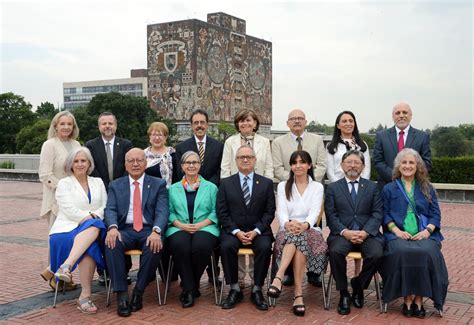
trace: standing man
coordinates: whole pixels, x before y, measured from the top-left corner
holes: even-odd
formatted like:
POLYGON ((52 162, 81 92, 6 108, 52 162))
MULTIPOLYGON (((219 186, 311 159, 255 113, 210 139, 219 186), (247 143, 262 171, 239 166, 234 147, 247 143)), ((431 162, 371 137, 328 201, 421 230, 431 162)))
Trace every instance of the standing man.
POLYGON ((343 155, 341 165, 346 177, 328 185, 325 198, 325 212, 330 232, 328 239, 330 265, 332 273, 336 282, 336 288, 340 293, 340 299, 337 312, 342 315, 350 314, 351 299, 355 308, 362 308, 364 303, 363 290, 367 288, 381 261, 383 254, 383 247, 384 239, 379 230, 383 215, 383 204, 375 183, 369 180, 359 177, 364 168, 364 156, 362 152, 355 150, 350 150, 343 155), (350 251, 361 251, 363 260, 362 270, 357 277, 351 279, 351 284, 353 291, 351 298, 347 289, 347 266, 346 257, 350 251))
MULTIPOLYGON (((194 136, 180 143, 176 147, 176 155, 177 161, 180 161, 182 155, 188 151, 194 151, 200 156, 201 164, 200 175, 205 179, 213 183, 217 186, 219 185, 220 177, 220 166, 222 158, 224 144, 207 135, 208 125, 208 116, 207 112, 201 109, 197 109, 192 112, 190 121, 194 136)), ((180 180, 183 175, 180 164, 178 167, 178 174, 180 180)))
POLYGON ((373 154, 374 164, 378 174, 378 179, 377 179, 379 191, 381 191, 385 184, 392 181, 392 173, 394 160, 399 151, 405 148, 411 148, 417 151, 425 163, 427 170, 431 170, 432 166, 430 144, 430 139, 428 134, 421 130, 416 129, 410 125, 412 117, 412 111, 409 105, 405 103, 400 103, 395 105, 392 111, 392 118, 395 124, 392 128, 377 132, 373 154))
MULTIPOLYGON (((297 150, 304 150, 308 152, 312 158, 315 180, 322 183, 327 167, 327 153, 321 136, 304 131, 307 124, 304 112, 299 109, 294 109, 289 113, 287 122, 290 132, 285 135, 280 136, 275 139, 272 144, 272 152, 274 172, 275 179, 280 182, 288 180, 289 174, 291 167, 289 162, 291 154, 297 150)), ((308 282, 318 287, 322 286, 320 275, 312 272, 307 273, 308 282)), ((294 281, 293 273, 293 269, 290 265, 287 269, 285 276, 282 282, 285 285, 293 285, 294 281)))
POLYGON ((111 183, 109 190, 104 220, 108 229, 105 241, 105 255, 108 268, 111 275, 112 286, 117 295, 117 312, 119 316, 125 317, 136 311, 142 309, 142 299, 145 288, 152 281, 159 263, 163 245, 162 234, 165 233, 169 215, 168 200, 168 194, 165 180, 145 175, 146 161, 144 151, 138 148, 133 148, 125 155, 126 169, 129 175, 120 178, 111 183), (125 257, 124 252, 130 249, 140 249, 142 252, 137 280, 130 303, 128 297, 128 287, 126 278, 125 257))
POLYGON ((259 310, 267 310, 268 306, 263 297, 262 288, 269 266, 272 250, 273 234, 270 226, 274 218, 275 210, 275 200, 272 180, 255 173, 256 155, 252 147, 242 146, 237 150, 235 159, 239 172, 229 177, 222 179, 217 196, 217 213, 222 228, 220 239, 222 261, 226 283, 230 284, 230 290, 228 296, 222 304, 222 309, 231 309, 244 298, 238 282, 238 249, 244 247, 253 249, 254 255, 254 284, 251 295, 251 300, 259 310))

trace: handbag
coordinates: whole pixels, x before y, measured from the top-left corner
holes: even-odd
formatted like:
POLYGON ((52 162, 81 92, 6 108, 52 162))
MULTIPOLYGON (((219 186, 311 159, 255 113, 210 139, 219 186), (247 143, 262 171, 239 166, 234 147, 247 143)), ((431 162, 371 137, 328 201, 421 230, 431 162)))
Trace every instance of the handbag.
POLYGON ((421 231, 425 230, 428 224, 428 217, 423 214, 417 212, 416 208, 409 199, 402 184, 399 178, 396 182, 400 190, 403 194, 408 203, 414 212, 417 218, 418 222, 418 227, 419 231, 421 231))

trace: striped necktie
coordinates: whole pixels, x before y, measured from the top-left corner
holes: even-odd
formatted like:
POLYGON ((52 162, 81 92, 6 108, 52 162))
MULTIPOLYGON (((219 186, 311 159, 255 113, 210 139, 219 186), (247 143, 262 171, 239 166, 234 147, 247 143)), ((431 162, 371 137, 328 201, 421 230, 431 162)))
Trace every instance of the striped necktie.
POLYGON ((302 150, 302 139, 301 137, 297 137, 296 139, 298 143, 297 148, 297 150, 302 150))
POLYGON ((244 179, 242 190, 243 191, 244 199, 246 206, 248 207, 250 203, 250 192, 248 184, 249 177, 247 176, 245 176, 244 179))
POLYGON ((198 147, 199 155, 201 163, 204 161, 204 143, 202 142, 198 142, 198 147))

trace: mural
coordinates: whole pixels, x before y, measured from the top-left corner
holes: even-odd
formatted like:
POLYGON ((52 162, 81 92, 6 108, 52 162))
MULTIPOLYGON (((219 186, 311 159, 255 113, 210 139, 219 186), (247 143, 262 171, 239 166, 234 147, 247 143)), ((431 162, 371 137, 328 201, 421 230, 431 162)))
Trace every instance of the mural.
POLYGON ((208 112, 210 121, 232 121, 235 114, 240 108, 252 108, 257 112, 262 124, 272 124, 272 43, 245 35, 245 21, 222 13, 209 14, 207 23, 196 19, 152 25, 148 25, 147 36, 148 43, 147 48, 149 98, 153 109, 157 110, 160 115, 186 122, 194 108, 202 108, 208 112))

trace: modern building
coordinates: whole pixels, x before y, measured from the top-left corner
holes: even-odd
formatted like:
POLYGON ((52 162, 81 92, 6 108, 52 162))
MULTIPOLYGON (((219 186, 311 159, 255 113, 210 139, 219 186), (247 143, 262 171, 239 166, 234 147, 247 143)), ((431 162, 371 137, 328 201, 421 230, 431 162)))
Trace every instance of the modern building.
POLYGON ((63 87, 64 109, 70 109, 87 104, 96 94, 112 92, 117 92, 134 96, 141 96, 146 97, 148 88, 147 83, 147 69, 138 69, 136 70, 131 70, 131 77, 129 78, 105 80, 85 81, 79 82, 64 82, 63 87))
POLYGON ((257 113, 261 122, 260 133, 269 133, 272 122, 272 43, 246 34, 246 21, 218 11, 207 15, 207 22, 194 19, 147 25, 147 44, 148 94, 151 108, 156 110, 160 115, 177 121, 179 134, 190 133, 188 120, 193 109, 202 108, 208 112, 210 121, 214 123, 221 121, 233 122, 234 115, 240 108, 253 108, 257 113))

